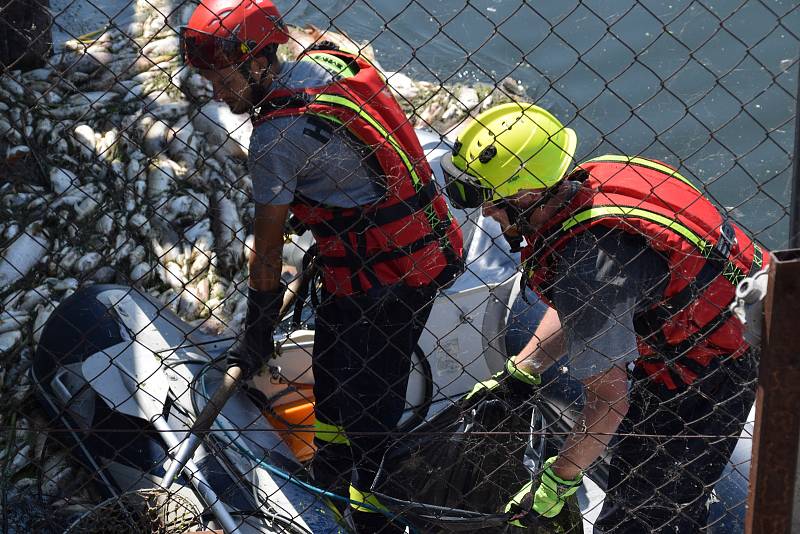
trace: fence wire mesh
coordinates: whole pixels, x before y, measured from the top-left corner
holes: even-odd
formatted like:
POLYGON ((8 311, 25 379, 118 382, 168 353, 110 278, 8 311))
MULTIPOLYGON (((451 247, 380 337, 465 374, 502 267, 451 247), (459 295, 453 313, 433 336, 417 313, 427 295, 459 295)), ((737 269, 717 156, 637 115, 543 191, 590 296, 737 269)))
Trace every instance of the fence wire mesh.
MULTIPOLYGON (((787 244, 800 17, 796 1, 676 2, 378 1, 276 0, 289 42, 232 67, 200 70, 183 63, 179 33, 199 4, 180 0, 0 1, 0 250, 0 447, 2 532, 188 532, 235 527, 237 532, 683 532, 743 531, 757 359, 726 312, 736 282, 758 270, 770 250, 787 244), (493 123, 486 110, 510 103, 540 105, 578 135, 577 149, 565 160, 587 163, 555 187, 542 205, 508 187, 537 164, 536 121, 493 123), (257 344, 265 367, 233 394, 175 483, 163 479, 171 457, 221 381, 234 343, 241 358, 257 344), (485 177, 498 196, 514 198, 469 209, 435 199, 455 182, 440 163, 472 149, 468 173, 485 177), (235 84, 252 104, 276 89, 255 128, 235 84), (463 274, 446 280, 439 276, 463 241, 463 274), (523 264, 516 238, 520 230, 534 255, 523 264), (287 290, 278 304, 264 295, 278 283, 287 290), (282 308, 273 332, 264 308, 282 308), (470 137, 475 118, 493 133, 470 137), (274 65, 272 87, 259 66, 274 65), (325 87, 321 97, 297 89, 325 87)), ((569 153, 561 126, 543 136, 569 153)))

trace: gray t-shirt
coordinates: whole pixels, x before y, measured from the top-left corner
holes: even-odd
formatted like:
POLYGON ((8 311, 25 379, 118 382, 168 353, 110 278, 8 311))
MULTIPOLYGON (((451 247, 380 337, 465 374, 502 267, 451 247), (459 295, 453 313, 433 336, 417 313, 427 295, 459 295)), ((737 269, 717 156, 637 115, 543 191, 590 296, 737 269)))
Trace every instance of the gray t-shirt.
MULTIPOLYGON (((373 177, 375 167, 369 168, 369 158, 362 145, 345 130, 337 130, 334 124, 323 119, 304 115, 276 118, 263 122, 254 129, 250 144, 249 168, 252 177, 254 201, 259 204, 282 205, 291 203, 296 194, 332 207, 351 207, 373 203, 383 195, 382 187, 373 177)), ((310 61, 284 62, 275 86, 294 89, 317 87, 328 84, 332 79, 331 74, 319 65, 310 61)))
POLYGON ((661 297, 669 277, 667 260, 647 245, 644 237, 602 227, 596 227, 583 232, 570 241, 561 252, 554 268, 555 276, 549 295, 561 321, 566 337, 569 375, 582 380, 606 371, 615 365, 625 365, 639 357, 633 321, 634 314, 649 307, 661 297))

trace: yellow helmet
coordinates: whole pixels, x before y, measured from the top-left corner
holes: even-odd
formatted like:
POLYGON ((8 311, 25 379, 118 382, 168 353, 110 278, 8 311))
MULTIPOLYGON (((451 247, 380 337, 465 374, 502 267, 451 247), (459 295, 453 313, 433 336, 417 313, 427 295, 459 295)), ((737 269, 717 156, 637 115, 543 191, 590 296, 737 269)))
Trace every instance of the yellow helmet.
POLYGON ((572 129, 564 127, 551 113, 535 105, 524 103, 508 103, 493 107, 479 114, 460 134, 454 146, 452 155, 443 157, 442 165, 448 177, 448 191, 454 204, 464 207, 476 207, 483 201, 509 197, 523 190, 539 190, 551 188, 563 179, 572 161, 577 142, 576 134, 572 129))

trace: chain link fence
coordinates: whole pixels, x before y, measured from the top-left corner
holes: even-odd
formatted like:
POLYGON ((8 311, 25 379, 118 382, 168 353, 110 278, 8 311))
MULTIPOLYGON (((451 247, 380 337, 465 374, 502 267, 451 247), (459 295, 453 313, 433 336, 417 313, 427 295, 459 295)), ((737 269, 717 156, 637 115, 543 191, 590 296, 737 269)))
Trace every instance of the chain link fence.
MULTIPOLYGON (((308 228, 287 224, 282 252, 282 283, 288 288, 275 334, 277 356, 228 402, 175 484, 163 480, 169 457, 223 378, 226 354, 245 328, 255 229, 265 227, 254 202, 283 205, 301 190, 319 204, 347 208, 322 225, 311 218, 319 242, 339 232, 367 235, 371 224, 354 210, 388 196, 383 147, 364 144, 348 121, 293 116, 273 119, 253 129, 250 118, 213 99, 211 83, 181 61, 178 31, 198 4, 174 0, 124 1, 7 0, 0 3, 3 71, 0 80, 0 452, 1 532, 185 532, 224 528, 227 514, 241 532, 347 532, 352 500, 365 500, 360 512, 393 517, 400 531, 520 531, 505 505, 531 479, 536 490, 549 457, 580 459, 591 448, 580 487, 554 519, 524 519, 530 532, 592 532, 662 531, 743 532, 757 355, 712 347, 691 363, 673 361, 659 372, 641 365, 654 330, 633 322, 633 315, 665 299, 673 251, 652 228, 600 236, 596 227, 581 234, 598 240, 555 252, 564 266, 547 294, 567 329, 565 340, 553 334, 553 314, 535 292, 521 286, 520 254, 487 211, 449 207, 463 237, 465 270, 448 288, 341 299, 308 228), (537 387, 507 375, 476 391, 514 355, 537 348, 543 381, 537 387), (676 388, 654 385, 660 372, 676 379, 676 388), (687 387, 674 372, 697 375, 687 387)), ((290 40, 276 52, 286 67, 312 45, 328 42, 357 53, 377 69, 414 129, 441 189, 447 184, 440 164, 472 117, 503 102, 537 103, 578 134, 575 163, 613 153, 645 158, 620 164, 657 173, 670 164, 740 229, 738 244, 752 236, 766 251, 788 243, 790 181, 797 82, 800 11, 794 1, 532 3, 518 0, 366 2, 277 0, 290 40)), ((382 273, 371 263, 346 276, 368 286, 382 273)), ((408 277, 422 269, 409 251, 408 277)))

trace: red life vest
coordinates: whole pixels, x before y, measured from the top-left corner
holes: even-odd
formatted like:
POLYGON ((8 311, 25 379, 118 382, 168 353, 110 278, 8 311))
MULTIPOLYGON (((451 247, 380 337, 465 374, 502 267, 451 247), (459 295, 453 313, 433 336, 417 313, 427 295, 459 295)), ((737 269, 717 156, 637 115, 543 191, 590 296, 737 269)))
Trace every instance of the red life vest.
POLYGON ((275 90, 269 96, 254 124, 277 117, 304 115, 314 118, 332 131, 346 132, 365 146, 365 159, 375 163, 376 175, 386 193, 381 200, 372 205, 349 208, 330 207, 296 196, 291 208, 295 217, 312 231, 317 244, 325 288, 330 293, 341 296, 363 293, 372 288, 400 283, 413 287, 449 284, 463 269, 463 242, 460 228, 449 212, 446 202, 438 189, 423 150, 411 125, 376 69, 362 57, 336 50, 307 50, 298 60, 316 62, 334 75, 334 82, 325 86, 295 90, 275 90))
POLYGON ((711 365, 718 365, 718 355, 741 356, 748 348, 742 337, 743 325, 727 311, 735 296, 736 285, 745 277, 755 273, 768 261, 768 255, 737 226, 728 220, 691 183, 673 168, 661 162, 637 157, 603 156, 579 165, 567 179, 583 182, 581 189, 544 227, 537 230, 538 237, 530 237, 522 256, 530 286, 538 291, 548 285, 558 273, 550 272, 555 261, 553 255, 577 234, 598 225, 644 236, 648 244, 667 260, 670 276, 660 302, 634 317, 640 356, 636 363, 650 378, 674 390, 682 383, 690 384, 711 365))

